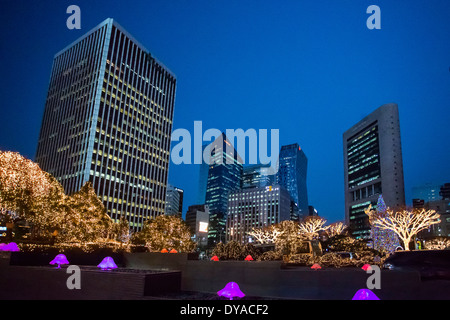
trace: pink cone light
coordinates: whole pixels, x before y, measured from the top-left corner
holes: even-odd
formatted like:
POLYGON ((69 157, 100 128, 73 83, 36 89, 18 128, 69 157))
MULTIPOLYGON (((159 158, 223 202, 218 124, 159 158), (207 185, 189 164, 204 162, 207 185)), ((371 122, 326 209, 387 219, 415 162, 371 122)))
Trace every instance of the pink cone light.
POLYGON ((56 264, 58 269, 59 267, 60 269, 60 265, 63 264, 69 264, 69 262, 64 254, 58 254, 49 264, 55 265, 56 264))
POLYGON ((211 259, 211 261, 219 261, 219 258, 217 256, 213 256, 211 259))
POLYGON ((114 261, 112 257, 108 256, 106 257, 105 257, 99 265, 96 266, 100 268, 102 269, 100 270, 110 270, 118 268, 114 261))
POLYGON ((361 269, 364 269, 362 270, 366 271, 371 269, 371 266, 368 264, 364 264, 361 269))
POLYGON ((226 284, 226 285, 223 289, 217 292, 218 295, 224 297, 228 298, 232 301, 234 297, 238 297, 241 298, 245 296, 245 295, 240 289, 237 283, 233 282, 230 282, 226 284))
POLYGON ((318 264, 316 263, 312 265, 311 268, 311 269, 316 270, 321 269, 321 266, 318 264))
POLYGON ((248 261, 253 261, 253 259, 251 255, 249 255, 243 260, 248 261))

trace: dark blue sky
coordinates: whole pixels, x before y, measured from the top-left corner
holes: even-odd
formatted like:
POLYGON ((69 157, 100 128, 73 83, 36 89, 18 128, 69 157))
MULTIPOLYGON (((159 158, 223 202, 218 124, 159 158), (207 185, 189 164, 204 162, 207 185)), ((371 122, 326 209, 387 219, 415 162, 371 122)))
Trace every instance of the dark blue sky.
MULTIPOLYGON (((450 1, 353 0, 305 1, 154 1, 41 1, 1 0, 0 5, 0 98, 0 149, 17 151, 34 160, 53 57, 56 53, 108 17, 114 18, 155 56, 174 72, 178 78, 174 122, 174 127, 192 130, 194 121, 203 120, 203 129, 280 129, 280 145, 299 142, 308 158, 308 191, 310 203, 330 222, 344 219, 343 164, 342 133, 362 118, 384 103, 394 102, 399 104, 407 203, 411 201, 411 187, 427 182, 450 182, 449 150, 450 64, 450 1), (66 26, 66 8, 73 3, 81 8, 81 30, 69 30, 66 26), (368 30, 366 8, 373 3, 381 8, 381 30, 368 30)), ((169 182, 185 190, 184 211, 197 200, 198 165, 170 165, 169 182)))

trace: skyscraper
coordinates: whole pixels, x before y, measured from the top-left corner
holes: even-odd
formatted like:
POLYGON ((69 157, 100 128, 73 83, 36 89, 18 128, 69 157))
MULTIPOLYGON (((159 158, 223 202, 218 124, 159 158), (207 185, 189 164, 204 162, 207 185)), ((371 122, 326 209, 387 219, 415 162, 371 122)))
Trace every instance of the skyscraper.
POLYGON ((166 201, 165 214, 168 215, 177 215, 182 216, 183 190, 173 186, 174 185, 168 184, 167 183, 166 196, 166 201))
POLYGON ((299 214, 305 216, 309 214, 307 188, 307 158, 300 146, 296 143, 283 146, 280 151, 277 176, 277 183, 288 191, 299 212, 299 214))
POLYGON ((225 230, 228 202, 228 196, 231 191, 241 189, 242 185, 242 180, 243 162, 230 142, 223 133, 211 144, 210 152, 211 156, 208 174, 206 196, 205 202, 209 206, 210 216, 209 232, 208 235, 209 244, 212 245, 221 241, 225 241, 225 230))
POLYGON ((169 155, 175 97, 176 79, 172 73, 114 20, 109 18, 55 55, 49 85, 36 156, 36 160, 42 169, 50 173, 58 179, 67 193, 76 192, 87 180, 92 182, 97 194, 103 202, 110 216, 116 220, 123 216, 129 220, 131 229, 139 230, 144 220, 164 213, 169 161, 169 155))
POLYGON ((265 187, 274 184, 274 175, 270 174, 271 170, 270 165, 254 164, 252 165, 248 165, 243 167, 243 188, 265 187))
POLYGON ((405 205, 403 168, 398 107, 395 103, 383 105, 354 125, 343 134, 344 168, 345 192, 345 208, 346 222, 350 227, 354 236, 364 238, 370 237, 370 227, 367 216, 363 211, 371 204, 375 209, 378 197, 382 194, 386 206, 393 208, 405 205))
POLYGON ((208 149, 205 154, 206 159, 202 159, 202 163, 200 164, 199 171, 199 181, 197 199, 197 203, 201 203, 199 204, 205 203, 208 177, 209 168, 210 156, 210 144, 206 144, 202 146, 202 154, 204 154, 206 148, 209 148, 208 149))

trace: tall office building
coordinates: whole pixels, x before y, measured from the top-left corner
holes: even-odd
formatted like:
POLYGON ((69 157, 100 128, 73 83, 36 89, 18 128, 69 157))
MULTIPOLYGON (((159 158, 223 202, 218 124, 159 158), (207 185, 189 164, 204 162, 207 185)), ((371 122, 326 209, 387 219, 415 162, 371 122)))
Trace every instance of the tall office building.
POLYGON ((243 166, 243 188, 247 188, 262 187, 268 186, 274 184, 274 175, 270 173, 272 172, 270 165, 255 164, 251 165, 243 166))
POLYGON ((199 171, 199 181, 197 199, 197 203, 201 204, 205 203, 208 177, 209 170, 210 154, 210 145, 206 144, 202 146, 202 153, 205 155, 205 159, 202 155, 202 163, 200 164, 199 171), (207 148, 209 149, 205 152, 206 147, 207 148))
POLYGON ((210 246, 225 240, 225 231, 228 202, 228 196, 231 191, 241 189, 242 185, 242 180, 243 162, 223 132, 210 146, 210 163, 208 173, 206 196, 205 202, 209 206, 210 216, 210 220, 208 238, 210 246))
POLYGON ((280 151, 278 164, 279 168, 277 174, 277 183, 286 189, 289 193, 298 210, 299 216, 306 216, 309 214, 307 188, 307 157, 299 145, 297 143, 283 146, 280 151))
POLYGON ((344 171, 345 191, 345 210, 346 222, 350 227, 354 236, 367 239, 370 235, 370 227, 367 216, 363 211, 371 204, 375 208, 380 194, 382 194, 386 206, 393 208, 405 205, 404 183, 398 106, 392 103, 383 105, 354 125, 343 134, 344 171))
POLYGON ((127 218, 133 230, 139 230, 144 220, 164 213, 166 189, 169 163, 169 154, 175 97, 176 79, 172 73, 113 19, 107 19, 54 56, 49 86, 36 155, 36 160, 43 169, 57 178, 68 194, 78 191, 85 182, 91 181, 97 194, 103 202, 109 215, 116 220, 123 216, 127 218))
POLYGON ((166 201, 165 214, 168 215, 177 215, 181 217, 182 215, 183 190, 173 186, 174 185, 168 184, 167 183, 166 196, 166 201))
POLYGON ((286 220, 290 220, 291 216, 291 198, 287 190, 278 185, 243 189, 231 192, 229 196, 227 222, 226 235, 227 241, 237 241, 243 244, 251 242, 252 238, 248 233, 254 229, 270 226, 286 220))

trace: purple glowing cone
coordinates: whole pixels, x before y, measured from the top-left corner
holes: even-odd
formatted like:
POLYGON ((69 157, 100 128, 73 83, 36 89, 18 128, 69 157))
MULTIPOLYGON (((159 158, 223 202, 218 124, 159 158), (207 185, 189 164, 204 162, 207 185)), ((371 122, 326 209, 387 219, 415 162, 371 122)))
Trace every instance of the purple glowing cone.
POLYGON ((2 244, 0 247, 0 251, 5 251, 16 252, 21 251, 15 242, 12 242, 7 244, 2 244))
POLYGON ((101 268, 103 270, 109 270, 117 268, 117 266, 114 261, 113 258, 108 256, 109 257, 105 257, 102 261, 97 267, 101 268))
POLYGON ((49 264, 55 265, 56 264, 58 269, 59 267, 60 269, 60 265, 63 264, 69 264, 69 262, 64 254, 58 254, 49 264))
POLYGON ((245 296, 245 295, 240 289, 237 283, 233 282, 230 282, 226 284, 226 285, 223 289, 217 292, 218 295, 224 297, 228 298, 232 301, 233 297, 237 297, 241 298, 245 296))
POLYGON ((367 289, 361 289, 357 291, 353 297, 352 300, 380 300, 371 290, 367 289))

